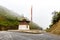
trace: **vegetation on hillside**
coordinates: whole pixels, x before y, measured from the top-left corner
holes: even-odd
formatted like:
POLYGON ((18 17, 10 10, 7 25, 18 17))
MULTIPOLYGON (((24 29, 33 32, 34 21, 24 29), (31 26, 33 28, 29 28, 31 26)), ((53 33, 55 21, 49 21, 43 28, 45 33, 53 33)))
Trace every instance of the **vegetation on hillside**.
MULTIPOLYGON (((14 12, 11 11, 4 7, 0 6, 0 30, 4 30, 13 29, 17 29, 19 24, 19 20, 26 18, 19 15, 14 12)), ((32 22, 34 24, 28 24, 31 25, 31 29, 34 29, 32 28, 37 29, 41 27, 37 26, 33 26, 36 24, 32 22)))
POLYGON ((30 23, 30 29, 33 30, 44 30, 42 28, 35 23, 31 22, 30 23))
POLYGON ((56 12, 56 10, 53 14, 53 18, 52 23, 54 24, 60 20, 60 12, 56 12))
POLYGON ((48 26, 51 27, 52 26, 60 20, 60 12, 54 11, 53 13, 52 11, 53 17, 52 16, 52 21, 51 25, 48 26))
POLYGON ((51 28, 47 28, 46 31, 49 32, 56 34, 59 34, 60 36, 60 11, 58 12, 55 11, 51 14, 53 14, 52 21, 51 25, 49 27, 51 28))

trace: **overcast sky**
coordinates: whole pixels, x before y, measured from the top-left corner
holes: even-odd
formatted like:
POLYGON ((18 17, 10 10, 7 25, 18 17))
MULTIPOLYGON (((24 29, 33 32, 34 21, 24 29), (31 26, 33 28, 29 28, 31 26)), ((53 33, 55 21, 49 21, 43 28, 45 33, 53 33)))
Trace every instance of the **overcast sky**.
POLYGON ((46 28, 48 27, 51 22, 52 12, 55 11, 60 11, 60 0, 0 0, 0 5, 5 7, 8 8, 8 9, 13 11, 20 15, 24 15, 26 17, 30 20, 30 15, 31 17, 30 12, 31 14, 30 8, 31 10, 31 4, 33 7, 33 22, 34 22, 40 26, 45 29, 46 28))

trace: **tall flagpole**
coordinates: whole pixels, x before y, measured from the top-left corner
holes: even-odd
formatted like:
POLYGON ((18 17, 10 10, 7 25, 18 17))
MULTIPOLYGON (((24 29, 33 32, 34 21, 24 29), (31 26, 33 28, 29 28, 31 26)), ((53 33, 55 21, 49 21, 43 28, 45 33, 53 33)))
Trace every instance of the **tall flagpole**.
POLYGON ((31 8, 31 23, 33 19, 32 18, 32 5, 31 8))

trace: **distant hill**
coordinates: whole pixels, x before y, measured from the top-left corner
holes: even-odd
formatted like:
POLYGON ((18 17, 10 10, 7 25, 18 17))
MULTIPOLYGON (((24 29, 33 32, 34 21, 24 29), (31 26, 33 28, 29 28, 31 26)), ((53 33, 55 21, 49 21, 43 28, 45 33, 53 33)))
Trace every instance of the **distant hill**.
POLYGON ((6 18, 15 19, 17 18, 18 20, 22 18, 22 16, 17 14, 18 13, 16 13, 12 11, 7 9, 7 8, 0 6, 0 15, 6 17, 6 18))
MULTIPOLYGON (((16 29, 19 24, 19 22, 18 21, 25 18, 25 19, 30 20, 28 19, 27 18, 17 14, 18 13, 12 12, 12 11, 7 9, 7 8, 0 6, 0 30, 6 29, 7 31, 7 28, 11 27, 11 29, 15 28, 16 29)), ((43 29, 40 27, 35 23, 33 21, 32 24, 30 22, 30 28, 33 29, 43 29)))
POLYGON ((34 30, 33 29, 39 30, 43 30, 42 27, 41 27, 35 23, 33 22, 31 23, 31 21, 29 25, 30 25, 30 29, 34 30))

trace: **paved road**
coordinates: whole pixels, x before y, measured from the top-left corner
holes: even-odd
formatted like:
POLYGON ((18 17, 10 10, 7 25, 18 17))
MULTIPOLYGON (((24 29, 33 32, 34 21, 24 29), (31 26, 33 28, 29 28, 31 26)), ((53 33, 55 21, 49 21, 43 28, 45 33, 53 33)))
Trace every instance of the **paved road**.
POLYGON ((13 32, 1 31, 0 34, 0 40, 60 40, 60 36, 48 34, 47 33, 39 34, 31 34, 25 33, 13 32))

